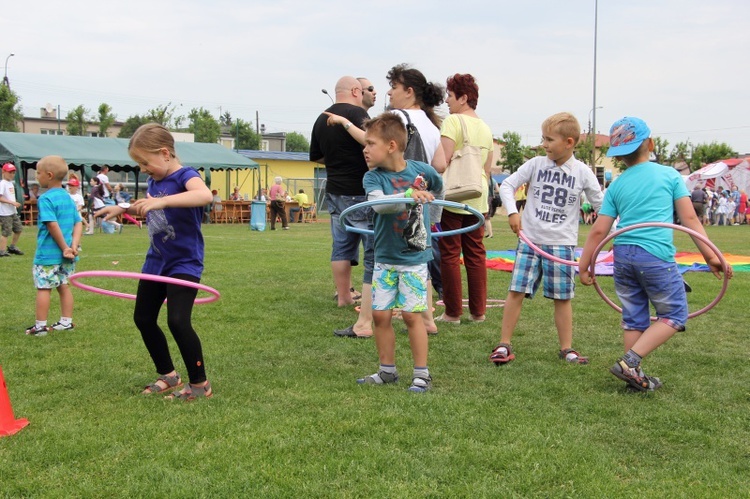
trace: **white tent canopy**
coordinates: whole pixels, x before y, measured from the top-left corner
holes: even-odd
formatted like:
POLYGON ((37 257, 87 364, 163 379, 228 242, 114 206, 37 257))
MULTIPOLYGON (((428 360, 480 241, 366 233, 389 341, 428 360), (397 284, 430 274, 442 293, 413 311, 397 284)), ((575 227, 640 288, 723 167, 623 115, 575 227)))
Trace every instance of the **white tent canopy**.
POLYGON ((713 180, 714 187, 730 190, 736 185, 740 191, 750 192, 750 162, 746 159, 732 168, 722 161, 710 164, 694 172, 687 177, 686 184, 690 191, 697 185, 705 185, 708 181, 713 180))

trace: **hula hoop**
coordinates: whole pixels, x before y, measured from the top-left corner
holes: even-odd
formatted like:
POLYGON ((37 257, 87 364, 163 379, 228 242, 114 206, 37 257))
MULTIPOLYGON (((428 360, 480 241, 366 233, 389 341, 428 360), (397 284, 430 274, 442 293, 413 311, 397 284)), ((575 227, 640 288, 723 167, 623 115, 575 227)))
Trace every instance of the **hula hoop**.
POLYGON ((208 292, 211 296, 196 299, 194 304, 202 304, 214 302, 220 298, 220 293, 215 289, 200 283, 196 283, 170 277, 149 274, 115 271, 82 271, 74 274, 68 277, 70 283, 74 286, 84 290, 99 294, 132 300, 136 300, 136 295, 114 291, 96 287, 78 282, 78 279, 92 277, 122 278, 152 281, 182 286, 208 292))
MULTIPOLYGON (((576 267, 578 266, 578 262, 573 260, 566 260, 555 256, 544 251, 528 239, 523 230, 519 230, 518 235, 533 251, 539 254, 539 255, 556 263, 576 267)), ((597 259, 595 263, 599 263, 609 257, 611 253, 611 251, 604 254, 604 255, 597 259)))
MULTIPOLYGON (((715 298, 707 305, 697 311, 688 314, 689 319, 700 315, 706 312, 715 306, 722 298, 727 290, 729 278, 727 271, 729 266, 722 253, 708 238, 689 228, 674 224, 654 222, 647 222, 633 225, 616 231, 608 235, 594 250, 594 254, 597 254, 606 243, 623 233, 634 229, 650 227, 657 227, 668 228, 684 232, 698 239, 709 247, 718 257, 722 265, 722 269, 724 276, 723 283, 721 289, 715 298)), ((594 287, 601 298, 611 307, 619 313, 623 310, 617 305, 605 294, 596 281, 595 276, 595 265, 592 265, 590 269, 594 287)), ((651 317, 652 322, 658 319, 655 317, 651 317)))
MULTIPOLYGON (((486 301, 486 308, 500 308, 504 307, 505 300, 499 299, 492 299, 488 298, 486 301)), ((469 308, 468 299, 462 299, 462 304, 463 308, 469 308)), ((444 300, 438 300, 435 305, 441 306, 445 306, 444 300)))
MULTIPOLYGON (((374 231, 351 226, 345 223, 347 215, 353 211, 361 208, 378 205, 393 204, 414 204, 414 198, 390 198, 388 199, 377 199, 356 204, 345 209, 339 216, 341 226, 347 231, 368 235, 374 235, 374 231)), ((432 203, 441 206, 460 209, 468 211, 479 220, 476 224, 458 229, 441 232, 431 232, 431 237, 443 237, 457 235, 470 232, 482 226, 485 222, 483 214, 474 208, 465 204, 449 201, 436 199, 426 204, 432 203)))

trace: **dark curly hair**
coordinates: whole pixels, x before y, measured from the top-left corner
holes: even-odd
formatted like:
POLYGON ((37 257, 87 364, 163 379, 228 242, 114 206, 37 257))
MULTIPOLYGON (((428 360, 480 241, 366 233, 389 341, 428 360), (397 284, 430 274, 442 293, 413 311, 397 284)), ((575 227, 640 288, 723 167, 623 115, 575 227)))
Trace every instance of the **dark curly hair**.
POLYGON ((476 111, 478 100, 478 86, 474 78, 471 74, 459 74, 457 73, 447 79, 447 90, 453 92, 457 98, 466 95, 467 97, 467 105, 476 111))
POLYGON ((440 128, 442 120, 434 111, 434 107, 441 105, 444 100, 445 89, 441 85, 427 81, 424 75, 418 70, 410 67, 404 63, 393 67, 388 72, 386 77, 390 84, 399 83, 406 88, 412 88, 415 96, 416 102, 436 127, 440 128))

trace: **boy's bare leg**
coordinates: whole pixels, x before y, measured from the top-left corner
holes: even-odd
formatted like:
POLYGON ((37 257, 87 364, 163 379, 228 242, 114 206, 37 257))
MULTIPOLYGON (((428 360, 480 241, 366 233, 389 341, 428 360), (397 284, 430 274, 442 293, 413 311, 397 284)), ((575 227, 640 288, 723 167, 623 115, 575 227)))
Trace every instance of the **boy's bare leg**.
MULTIPOLYGON (((663 322, 656 321, 649 328, 640 335, 630 348, 626 347, 626 351, 631 349, 642 358, 647 356, 657 348, 667 342, 677 331, 677 330, 663 322)), ((625 331, 626 342, 629 333, 633 331, 625 331)))
POLYGON ((51 297, 51 289, 37 289, 36 302, 36 307, 35 312, 37 321, 47 321, 48 315, 51 297))
POLYGON ((437 332, 437 327, 434 320, 433 310, 433 292, 431 280, 426 280, 427 290, 427 309, 421 313, 425 329, 431 332, 437 332))
MULTIPOLYGON (((372 306, 372 288, 371 284, 365 284, 363 283, 361 296, 360 309, 357 321, 353 326, 354 332, 359 334, 364 333, 369 334, 372 330, 373 313, 372 306)), ((347 290, 347 296, 350 295, 348 288, 347 290)))
POLYGON ((73 314, 74 304, 74 298, 69 286, 70 285, 65 284, 58 286, 58 291, 60 299, 61 313, 61 317, 68 317, 72 318, 73 314))
POLYGON ((524 297, 524 293, 509 291, 503 309, 503 314, 501 332, 501 343, 510 344, 513 334, 521 313, 524 297))
POLYGON ((554 300, 554 306, 555 308, 554 315, 560 346, 560 350, 564 350, 572 348, 573 322, 572 315, 572 307, 571 300, 554 300))
POLYGON ((392 310, 373 310, 372 313, 375 326, 374 331, 375 341, 378 352, 379 360, 381 365, 395 365, 395 333, 392 324, 392 310))
POLYGON ((337 291, 338 301, 338 306, 342 307, 354 304, 350 291, 351 283, 351 262, 347 260, 331 261, 332 274, 337 291))
POLYGON ((410 345, 414 362, 414 366, 427 366, 428 352, 428 338, 427 333, 421 313, 407 312, 403 311, 402 316, 408 330, 410 345))

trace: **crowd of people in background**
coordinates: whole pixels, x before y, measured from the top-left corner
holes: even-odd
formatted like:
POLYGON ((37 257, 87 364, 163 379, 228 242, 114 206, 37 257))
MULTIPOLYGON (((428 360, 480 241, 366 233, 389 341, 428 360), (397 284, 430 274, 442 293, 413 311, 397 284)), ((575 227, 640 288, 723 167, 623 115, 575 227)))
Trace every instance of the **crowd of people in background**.
POLYGON ((747 224, 748 198, 746 192, 734 185, 730 190, 719 187, 712 187, 696 185, 691 194, 691 201, 697 216, 701 219, 703 225, 710 225, 737 226, 747 224))

